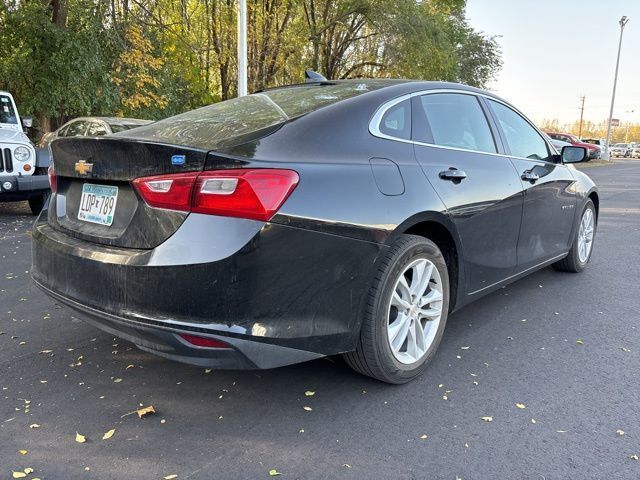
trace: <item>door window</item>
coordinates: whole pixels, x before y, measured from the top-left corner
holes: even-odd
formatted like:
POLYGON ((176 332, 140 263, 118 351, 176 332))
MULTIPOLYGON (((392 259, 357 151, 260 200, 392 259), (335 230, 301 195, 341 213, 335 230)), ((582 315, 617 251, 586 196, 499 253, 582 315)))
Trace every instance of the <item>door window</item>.
POLYGON ((87 136, 101 136, 106 135, 109 133, 108 132, 105 125, 99 122, 92 122, 87 132, 87 136))
POLYGON ((495 142, 485 115, 476 96, 465 94, 441 94, 428 94, 420 97, 417 115, 425 116, 416 122, 416 140, 441 146, 492 153, 497 153, 495 142), (421 130, 420 125, 424 125, 421 130))
POLYGON ((519 114, 510 108, 501 103, 492 100, 488 100, 503 131, 512 156, 535 160, 541 160, 550 161, 550 154, 546 142, 538 132, 532 127, 530 123, 519 114))
POLYGON ((87 128, 87 121, 76 121, 78 122, 71 123, 68 127, 64 135, 68 137, 77 136, 84 136, 87 128))

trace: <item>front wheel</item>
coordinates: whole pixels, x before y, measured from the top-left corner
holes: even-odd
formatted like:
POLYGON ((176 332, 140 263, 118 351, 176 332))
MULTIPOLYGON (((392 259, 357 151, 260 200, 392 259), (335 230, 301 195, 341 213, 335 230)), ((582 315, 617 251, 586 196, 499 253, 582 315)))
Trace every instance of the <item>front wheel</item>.
POLYGON ((443 334, 447 318, 450 291, 447 265, 438 247, 428 239, 413 235, 402 235, 389 249, 380 264, 369 292, 360 334, 356 350, 345 355, 345 360, 352 368, 361 373, 387 383, 400 384, 408 382, 424 371, 436 351, 443 334))
POLYGON ((552 265, 557 270, 575 273, 581 272, 585 268, 591 257, 597 223, 595 206, 592 200, 587 200, 583 209, 578 227, 574 235, 572 246, 567 256, 561 260, 552 265))

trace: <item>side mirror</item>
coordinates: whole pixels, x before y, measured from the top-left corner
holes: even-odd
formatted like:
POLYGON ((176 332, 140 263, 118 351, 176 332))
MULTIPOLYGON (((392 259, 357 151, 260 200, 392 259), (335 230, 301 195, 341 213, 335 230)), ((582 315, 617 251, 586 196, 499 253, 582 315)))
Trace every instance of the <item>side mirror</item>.
POLYGON ((32 117, 22 117, 21 119, 23 127, 26 128, 31 128, 33 124, 33 120, 32 117))
POLYGON ((583 162, 587 157, 587 150, 585 147, 569 146, 564 146, 561 152, 561 156, 563 163, 576 163, 583 162))

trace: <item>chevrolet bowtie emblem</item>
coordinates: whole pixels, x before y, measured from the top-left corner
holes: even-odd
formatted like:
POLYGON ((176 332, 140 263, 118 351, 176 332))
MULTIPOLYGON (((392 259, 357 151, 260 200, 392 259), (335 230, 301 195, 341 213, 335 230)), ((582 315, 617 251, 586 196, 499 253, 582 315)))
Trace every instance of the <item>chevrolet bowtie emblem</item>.
POLYGON ((75 171, 81 175, 85 175, 90 172, 92 171, 93 165, 92 163, 88 163, 84 160, 81 160, 75 163, 75 171))

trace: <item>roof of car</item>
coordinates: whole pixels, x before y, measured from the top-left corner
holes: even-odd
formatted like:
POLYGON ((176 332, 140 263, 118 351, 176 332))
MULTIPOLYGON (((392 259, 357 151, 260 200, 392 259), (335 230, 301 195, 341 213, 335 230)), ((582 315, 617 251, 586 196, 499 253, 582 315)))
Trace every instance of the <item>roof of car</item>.
POLYGON ((153 122, 152 120, 138 119, 133 118, 113 117, 103 117, 95 116, 93 117, 78 117, 70 120, 70 122, 74 121, 83 120, 87 121, 98 120, 103 121, 109 124, 125 125, 126 124, 145 125, 153 122))

